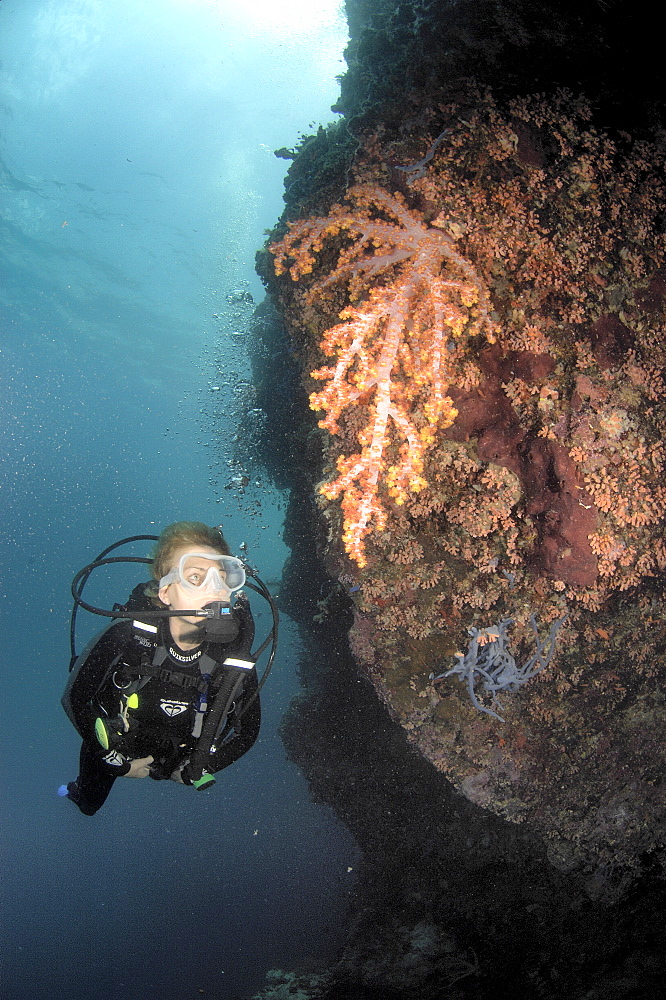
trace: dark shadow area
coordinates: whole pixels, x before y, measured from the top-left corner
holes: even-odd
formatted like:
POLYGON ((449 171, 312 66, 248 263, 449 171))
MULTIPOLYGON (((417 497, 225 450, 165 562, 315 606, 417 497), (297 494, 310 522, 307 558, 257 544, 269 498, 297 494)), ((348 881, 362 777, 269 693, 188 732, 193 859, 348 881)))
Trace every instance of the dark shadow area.
POLYGON ((539 92, 550 93, 559 87, 597 95, 596 105, 602 125, 637 132, 651 132, 663 122, 664 100, 659 33, 649 30, 654 8, 628 0, 593 0, 576 4, 561 0, 544 5, 522 0, 345 0, 351 39, 345 55, 349 68, 341 82, 341 97, 335 108, 349 119, 381 118, 385 125, 391 107, 404 113, 412 99, 416 111, 418 93, 427 93, 434 100, 443 84, 473 76, 481 86, 491 86, 496 93, 539 92))

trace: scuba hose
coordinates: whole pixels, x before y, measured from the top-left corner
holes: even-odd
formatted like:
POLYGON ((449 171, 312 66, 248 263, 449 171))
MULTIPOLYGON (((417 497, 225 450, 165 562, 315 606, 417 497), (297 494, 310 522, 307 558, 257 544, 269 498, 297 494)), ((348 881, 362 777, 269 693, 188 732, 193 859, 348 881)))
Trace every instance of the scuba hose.
POLYGON ((115 557, 106 561, 107 554, 120 546, 136 541, 145 540, 157 541, 159 536, 151 535, 135 535, 121 540, 109 546, 100 553, 93 562, 89 564, 77 573, 72 581, 71 590, 74 600, 70 623, 70 649, 71 653, 70 672, 77 657, 75 646, 76 621, 78 608, 80 606, 92 613, 109 617, 136 617, 132 614, 117 614, 113 611, 109 612, 88 604, 81 599, 82 592, 92 572, 100 566, 109 564, 113 562, 135 562, 147 564, 151 564, 152 560, 144 557, 115 557))
MULTIPOLYGON (((213 703, 207 715, 196 747, 183 771, 183 775, 198 791, 208 787, 215 782, 215 778, 205 770, 205 765, 214 742, 223 726, 232 704, 242 685, 247 668, 230 668, 226 663, 228 674, 215 696, 213 703)), ((241 718, 258 693, 258 688, 239 714, 241 718)))

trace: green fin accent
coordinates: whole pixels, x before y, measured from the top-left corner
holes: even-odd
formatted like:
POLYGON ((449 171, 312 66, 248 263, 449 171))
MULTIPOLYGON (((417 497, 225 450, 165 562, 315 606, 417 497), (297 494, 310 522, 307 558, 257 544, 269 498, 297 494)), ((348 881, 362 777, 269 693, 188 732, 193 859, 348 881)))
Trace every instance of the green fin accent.
POLYGON ((97 740, 104 749, 109 749, 109 742, 108 735, 104 721, 102 718, 98 717, 95 721, 95 732, 97 740))
POLYGON ((202 790, 206 788, 215 783, 215 777, 207 772, 203 772, 200 778, 192 782, 193 787, 198 790, 202 790))
POLYGON ((137 709, 139 705, 138 693, 134 692, 127 699, 127 707, 130 709, 137 709))

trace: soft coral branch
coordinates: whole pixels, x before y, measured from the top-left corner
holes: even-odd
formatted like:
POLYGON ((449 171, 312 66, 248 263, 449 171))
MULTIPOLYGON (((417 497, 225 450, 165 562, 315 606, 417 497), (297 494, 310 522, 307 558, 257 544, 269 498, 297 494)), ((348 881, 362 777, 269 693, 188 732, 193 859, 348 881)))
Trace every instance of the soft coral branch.
POLYGON ((335 362, 311 372, 312 378, 327 384, 309 397, 311 408, 326 412, 319 426, 339 435, 338 421, 344 410, 368 404, 369 420, 358 435, 361 452, 338 458, 338 477, 321 487, 322 494, 331 500, 340 498, 344 518, 343 541, 348 554, 362 567, 365 563, 365 539, 370 531, 384 528, 387 512, 380 496, 381 482, 398 505, 427 485, 423 473, 425 451, 435 438, 435 431, 450 425, 458 414, 446 393, 462 351, 462 341, 482 331, 490 342, 494 339, 487 289, 475 271, 441 230, 427 225, 407 207, 401 196, 370 185, 358 185, 348 192, 349 205, 335 205, 327 218, 311 218, 297 222, 282 241, 272 246, 277 275, 288 270, 294 282, 315 270, 319 253, 336 238, 342 242, 334 269, 311 283, 307 300, 314 305, 336 284, 346 281, 351 303, 338 315, 341 321, 325 332, 321 348, 335 362))

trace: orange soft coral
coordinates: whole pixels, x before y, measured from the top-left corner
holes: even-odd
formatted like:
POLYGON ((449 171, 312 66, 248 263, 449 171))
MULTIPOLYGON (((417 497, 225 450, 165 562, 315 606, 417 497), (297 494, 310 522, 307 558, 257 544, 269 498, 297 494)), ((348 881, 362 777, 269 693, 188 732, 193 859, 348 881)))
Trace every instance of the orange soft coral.
POLYGON ((346 281, 350 298, 361 302, 341 310, 340 321, 326 332, 320 347, 336 363, 314 370, 311 377, 327 384, 309 397, 311 408, 327 413, 319 425, 334 434, 339 433, 338 420, 345 410, 365 403, 369 408, 368 422, 357 435, 361 451, 338 457, 338 477, 322 486, 321 493, 330 500, 341 498, 344 520, 343 539, 346 550, 359 566, 365 565, 365 537, 373 530, 381 530, 387 517, 380 491, 381 484, 398 505, 427 485, 422 475, 425 451, 434 442, 436 428, 448 427, 458 414, 445 390, 463 360, 462 343, 474 334, 484 333, 488 342, 494 342, 487 289, 470 263, 454 249, 451 239, 438 229, 427 225, 407 207, 401 196, 371 185, 359 185, 347 192, 350 205, 335 205, 327 218, 310 218, 294 224, 285 238, 271 247, 278 276, 287 269, 295 282, 315 269, 318 254, 337 237, 337 265, 323 277, 312 282, 307 299, 312 304, 334 284, 346 281))

